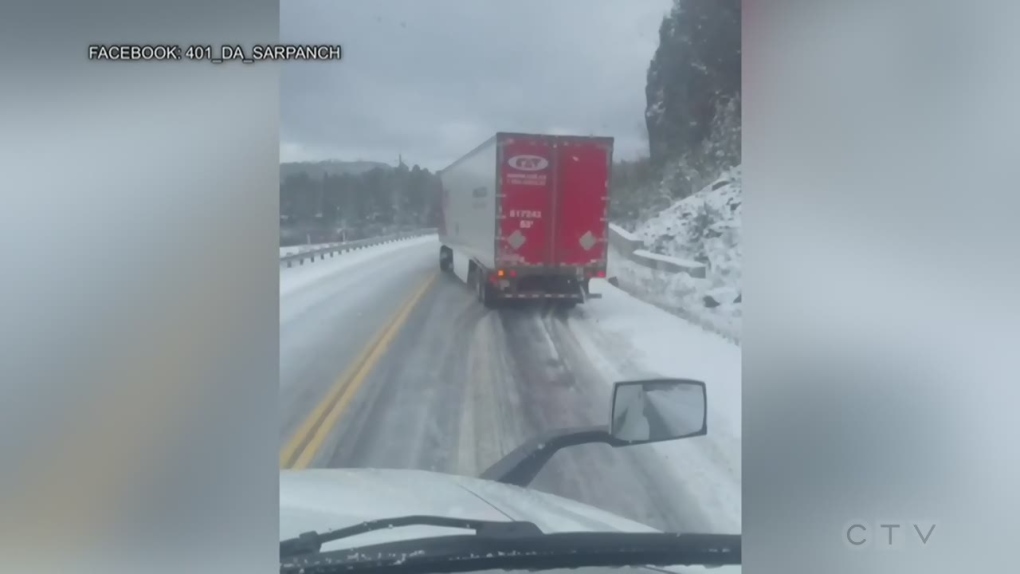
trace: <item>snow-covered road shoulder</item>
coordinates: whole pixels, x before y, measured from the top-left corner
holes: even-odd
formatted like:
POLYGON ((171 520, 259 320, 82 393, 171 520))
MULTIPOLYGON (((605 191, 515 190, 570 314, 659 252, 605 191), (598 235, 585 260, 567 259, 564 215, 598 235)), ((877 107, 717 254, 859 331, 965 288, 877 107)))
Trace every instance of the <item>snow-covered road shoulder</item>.
POLYGON ((290 268, 282 268, 280 275, 280 297, 282 298, 296 291, 371 260, 413 247, 438 242, 435 234, 389 243, 381 244, 341 254, 336 257, 317 262, 313 265, 290 268))
POLYGON ((708 399, 708 436, 639 447, 653 449, 680 481, 692 488, 695 499, 704 501, 703 512, 714 520, 717 531, 740 532, 741 519, 741 348, 733 342, 641 301, 602 280, 592 283, 592 291, 603 294, 603 299, 593 300, 573 312, 568 321, 572 331, 600 372, 606 373, 607 383, 623 380, 664 377, 700 379, 706 383, 708 399))

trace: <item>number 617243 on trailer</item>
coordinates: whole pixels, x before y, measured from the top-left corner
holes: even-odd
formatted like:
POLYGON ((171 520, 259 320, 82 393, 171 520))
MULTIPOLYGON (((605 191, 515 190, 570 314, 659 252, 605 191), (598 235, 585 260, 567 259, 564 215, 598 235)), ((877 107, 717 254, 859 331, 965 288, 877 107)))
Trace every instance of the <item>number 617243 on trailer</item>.
POLYGON ((589 279, 605 277, 607 264, 609 192, 614 138, 511 133, 500 132, 440 172, 442 205, 439 232, 440 243, 439 262, 441 270, 453 273, 473 287, 480 301, 490 307, 507 300, 552 300, 569 307, 599 296, 589 292, 589 279))

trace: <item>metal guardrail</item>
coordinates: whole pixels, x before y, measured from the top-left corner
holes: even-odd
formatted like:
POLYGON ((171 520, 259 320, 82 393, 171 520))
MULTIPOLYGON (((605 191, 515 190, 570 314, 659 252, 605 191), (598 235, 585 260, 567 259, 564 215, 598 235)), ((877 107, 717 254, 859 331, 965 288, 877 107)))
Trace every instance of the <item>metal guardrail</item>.
POLYGON ((707 267, 700 262, 687 261, 650 252, 644 249, 644 242, 630 233, 614 224, 609 225, 609 243, 618 253, 633 262, 645 267, 670 273, 684 273, 696 278, 706 278, 707 267))
POLYGON ((330 244, 306 251, 281 255, 280 260, 281 266, 290 267, 321 260, 351 251, 363 249, 374 246, 435 234, 437 230, 433 228, 387 235, 383 236, 340 243, 330 244))
MULTIPOLYGON (((672 302, 661 296, 669 290, 669 278, 657 273, 651 273, 651 284, 639 279, 616 276, 608 278, 609 283, 626 291, 635 297, 740 344, 740 334, 739 327, 735 330, 705 312, 705 309, 716 307, 723 303, 740 303, 742 299, 739 289, 733 293, 722 293, 718 290, 704 294, 703 307, 684 307, 683 303, 672 302)), ((707 266, 699 262, 691 262, 652 253, 645 250, 643 241, 620 227, 610 224, 609 241, 615 255, 648 269, 665 273, 685 273, 693 277, 702 278, 706 276, 707 266)))
MULTIPOLYGON (((685 273, 693 277, 702 278, 706 277, 706 266, 702 263, 686 261, 645 251, 643 241, 613 223, 609 225, 609 243, 621 255, 634 262, 647 268, 673 273, 685 273)), ((373 246, 434 234, 438 229, 432 228, 340 243, 329 244, 312 249, 280 256, 281 265, 291 267, 295 264, 300 265, 340 254, 373 246)))

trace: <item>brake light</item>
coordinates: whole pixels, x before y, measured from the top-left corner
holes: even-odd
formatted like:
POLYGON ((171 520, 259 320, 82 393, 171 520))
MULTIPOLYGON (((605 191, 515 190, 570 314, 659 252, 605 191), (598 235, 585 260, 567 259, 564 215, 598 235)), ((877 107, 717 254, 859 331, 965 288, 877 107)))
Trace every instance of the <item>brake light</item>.
POLYGON ((606 271, 604 270, 600 270, 596 273, 596 277, 601 278, 605 278, 606 276, 606 271))

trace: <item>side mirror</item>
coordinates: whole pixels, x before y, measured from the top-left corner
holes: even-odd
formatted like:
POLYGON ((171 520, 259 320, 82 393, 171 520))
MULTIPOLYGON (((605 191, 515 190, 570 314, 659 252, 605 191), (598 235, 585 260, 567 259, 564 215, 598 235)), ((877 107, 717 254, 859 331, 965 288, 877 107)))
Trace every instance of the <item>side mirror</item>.
POLYGON ((653 380, 618 382, 614 387, 609 434, 615 439, 632 445, 707 435, 707 407, 706 384, 701 381, 682 379, 655 379, 653 380))

